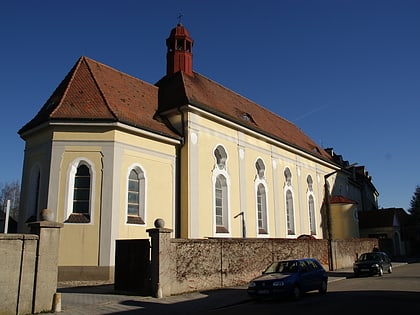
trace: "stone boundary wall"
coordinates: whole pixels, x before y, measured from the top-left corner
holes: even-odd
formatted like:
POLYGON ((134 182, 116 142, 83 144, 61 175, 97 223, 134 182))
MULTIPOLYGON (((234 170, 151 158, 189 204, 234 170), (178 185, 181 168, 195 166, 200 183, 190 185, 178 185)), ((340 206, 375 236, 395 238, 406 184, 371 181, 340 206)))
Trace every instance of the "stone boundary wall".
POLYGON ((11 314, 30 314, 32 311, 33 289, 36 261, 36 255, 39 239, 37 235, 11 234, 0 234, 0 255, 1 259, 0 278, 0 315, 11 314))
MULTIPOLYGON (((164 283, 171 287, 162 290, 171 295, 202 290, 209 290, 246 284, 254 277, 259 275, 272 261, 305 257, 313 257, 318 259, 327 271, 329 268, 329 240, 309 239, 184 239, 170 239, 170 256, 167 260, 170 271, 166 273, 171 279, 161 279, 160 283, 164 283)), ((332 270, 351 267, 357 256, 363 252, 372 250, 378 243, 376 239, 353 239, 349 240, 331 240, 332 270)))
POLYGON ((59 231, 63 224, 47 221, 34 222, 29 224, 31 234, 0 234, 0 315, 14 315, 50 312, 53 310, 57 285, 57 274, 59 231))
POLYGON ((333 240, 331 243, 332 270, 334 270, 351 267, 356 259, 363 253, 372 251, 374 247, 379 248, 379 240, 375 238, 354 238, 356 239, 337 240, 333 240))

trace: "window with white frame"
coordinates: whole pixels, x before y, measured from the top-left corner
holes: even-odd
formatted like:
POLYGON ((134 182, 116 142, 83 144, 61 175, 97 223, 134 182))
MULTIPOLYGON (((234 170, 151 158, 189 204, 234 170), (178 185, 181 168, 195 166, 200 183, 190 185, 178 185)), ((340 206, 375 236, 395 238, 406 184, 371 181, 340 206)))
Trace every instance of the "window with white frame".
POLYGON ((215 166, 213 172, 214 194, 214 204, 215 226, 215 233, 229 233, 228 206, 228 177, 226 169, 227 155, 225 149, 219 144, 214 151, 215 162, 215 166))
POLYGON ((266 190, 264 185, 263 184, 259 184, 257 190, 257 202, 258 224, 258 233, 261 234, 268 234, 267 223, 267 213, 266 194, 266 190))
POLYGON ((267 213, 267 200, 266 191, 265 170, 265 166, 264 162, 260 159, 258 159, 255 164, 256 170, 256 178, 255 182, 256 190, 256 200, 257 216, 258 234, 268 234, 267 213))
POLYGON ((70 174, 70 184, 72 188, 69 195, 69 201, 72 201, 69 205, 71 208, 71 213, 65 222, 68 223, 87 223, 91 222, 91 176, 92 178, 90 166, 87 162, 83 161, 79 161, 78 165, 73 165, 70 174))
POLYGON ((307 191, 308 201, 308 205, 309 225, 311 235, 316 235, 316 231, 315 210, 315 206, 313 190, 313 182, 312 178, 309 174, 307 177, 307 183, 308 187, 307 191))
POLYGON ((134 224, 145 224, 145 178, 143 170, 139 166, 131 169, 128 176, 127 185, 127 223, 134 224))
POLYGON ((287 232, 288 235, 295 235, 294 211, 293 197, 292 188, 292 176, 289 168, 286 168, 284 172, 285 180, 285 192, 286 210, 287 232))

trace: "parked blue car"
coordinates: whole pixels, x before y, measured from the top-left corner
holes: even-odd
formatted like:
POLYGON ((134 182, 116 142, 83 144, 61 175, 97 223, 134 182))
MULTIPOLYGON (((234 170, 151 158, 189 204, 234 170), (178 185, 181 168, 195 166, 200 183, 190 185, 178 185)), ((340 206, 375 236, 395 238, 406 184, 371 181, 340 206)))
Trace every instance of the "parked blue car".
POLYGON ((317 290, 322 294, 327 293, 328 276, 326 271, 319 262, 319 261, 313 258, 305 258, 301 259, 279 261, 273 263, 264 271, 262 275, 254 279, 249 283, 247 291, 250 297, 255 299, 292 297, 292 299, 297 300, 306 292, 317 290))

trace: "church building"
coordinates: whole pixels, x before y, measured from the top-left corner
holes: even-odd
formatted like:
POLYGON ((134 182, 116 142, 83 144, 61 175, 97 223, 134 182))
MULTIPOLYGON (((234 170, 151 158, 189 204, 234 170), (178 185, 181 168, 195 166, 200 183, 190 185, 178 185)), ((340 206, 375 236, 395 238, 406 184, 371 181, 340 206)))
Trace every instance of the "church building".
POLYGON ((296 238, 302 235, 310 235, 315 238, 325 238, 325 221, 323 217, 324 187, 324 175, 340 170, 329 154, 291 122, 193 70, 193 40, 186 28, 179 23, 166 39, 167 55, 167 72, 156 84, 148 83, 84 56, 80 58, 32 120, 18 131, 25 144, 24 161, 21 187, 20 232, 26 231, 26 222, 40 220, 42 211, 49 212, 52 220, 62 223, 59 254, 59 272, 83 277, 93 273, 108 276, 113 273, 116 240, 149 238, 146 229, 153 228, 156 218, 164 219, 165 228, 173 229, 172 238, 296 238))

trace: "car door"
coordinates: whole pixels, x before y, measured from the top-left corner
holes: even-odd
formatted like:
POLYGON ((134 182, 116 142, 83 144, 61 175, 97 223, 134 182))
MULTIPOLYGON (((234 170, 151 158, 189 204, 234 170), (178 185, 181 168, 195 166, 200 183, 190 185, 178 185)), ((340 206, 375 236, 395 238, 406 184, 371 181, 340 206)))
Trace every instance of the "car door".
POLYGON ((313 268, 304 260, 300 260, 302 261, 299 261, 299 273, 301 289, 305 292, 313 290, 316 286, 316 279, 314 276, 313 268))
POLYGON ((382 256, 383 264, 383 269, 385 272, 389 270, 391 263, 391 262, 390 258, 385 254, 380 255, 382 256))

